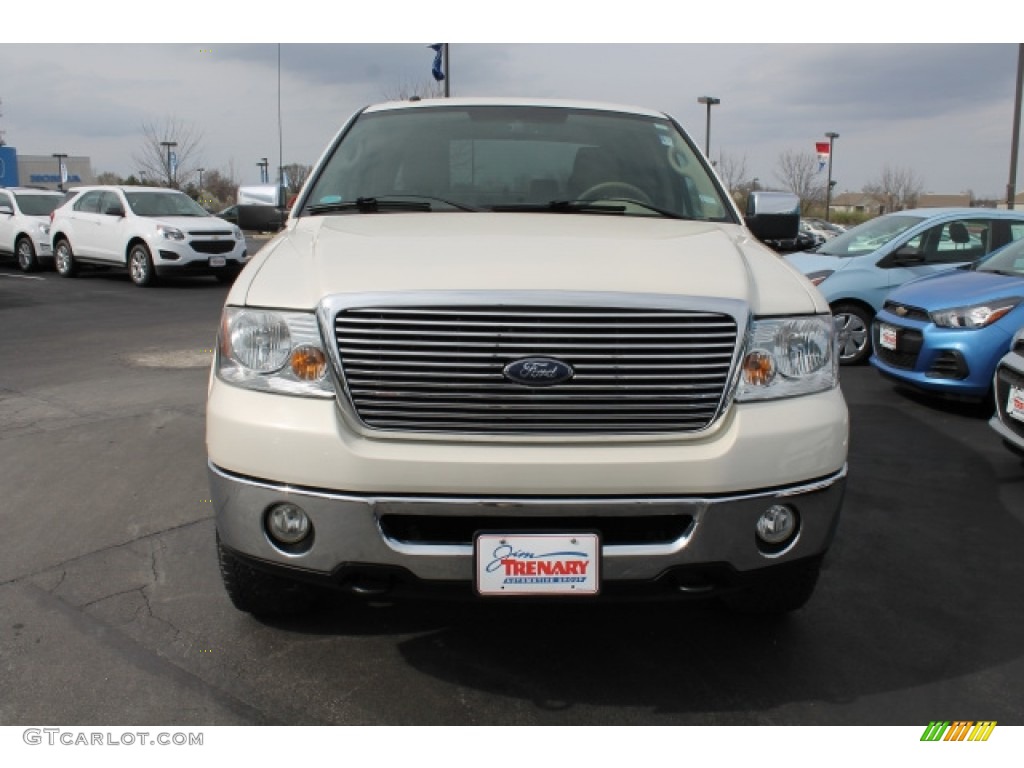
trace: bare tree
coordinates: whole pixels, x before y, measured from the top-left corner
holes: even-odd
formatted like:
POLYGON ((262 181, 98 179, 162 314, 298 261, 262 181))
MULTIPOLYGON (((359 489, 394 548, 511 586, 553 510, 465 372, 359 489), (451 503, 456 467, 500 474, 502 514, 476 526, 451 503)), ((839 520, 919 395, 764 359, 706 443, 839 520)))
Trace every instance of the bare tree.
POLYGON ((133 155, 133 159, 140 170, 144 172, 147 178, 173 188, 179 188, 193 176, 199 166, 199 144, 203 136, 193 125, 169 116, 159 123, 142 123, 143 145, 139 154, 133 155), (172 152, 176 162, 172 162, 172 152))
POLYGON ((880 178, 864 186, 863 192, 879 198, 889 212, 901 210, 915 206, 918 198, 923 189, 923 183, 920 177, 911 169, 885 165, 880 178))
POLYGON ((283 167, 287 183, 286 187, 289 194, 296 194, 301 188, 312 169, 312 167, 308 165, 297 163, 291 163, 283 167))
POLYGON ((817 157, 814 153, 787 150, 779 157, 776 177, 786 189, 799 197, 802 209, 806 210, 816 204, 824 204, 826 180, 820 172, 817 157))
POLYGON ((721 152, 715 166, 717 173, 728 190, 732 193, 741 191, 745 183, 749 181, 747 177, 747 156, 738 157, 721 152))
POLYGON ((426 80, 418 83, 404 82, 396 87, 382 91, 383 99, 390 101, 403 101, 428 98, 444 98, 444 83, 431 80, 426 80))

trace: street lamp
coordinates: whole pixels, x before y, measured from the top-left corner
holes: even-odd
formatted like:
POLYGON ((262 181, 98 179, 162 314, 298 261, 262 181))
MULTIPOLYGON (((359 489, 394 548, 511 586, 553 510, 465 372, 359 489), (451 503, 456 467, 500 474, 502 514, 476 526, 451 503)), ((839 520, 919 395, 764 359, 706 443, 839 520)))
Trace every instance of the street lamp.
POLYGON ((53 157, 58 161, 58 190, 62 192, 64 191, 63 185, 65 169, 64 161, 68 156, 67 154, 59 153, 53 153, 53 157))
POLYGON ((830 219, 830 207, 832 187, 833 186, 832 177, 833 143, 835 139, 839 138, 839 134, 835 132, 827 132, 825 135, 829 140, 828 178, 826 192, 826 199, 825 220, 827 223, 830 219))
POLYGON ((721 103, 720 99, 709 96, 702 96, 697 99, 698 103, 706 105, 707 110, 706 125, 705 148, 705 154, 710 160, 710 134, 711 112, 711 107, 721 103))
POLYGON ((168 186, 174 187, 174 181, 172 167, 172 148, 177 146, 177 142, 167 141, 163 141, 159 143, 166 148, 167 166, 168 182, 168 186))
POLYGON ((201 167, 197 169, 199 177, 198 186, 200 197, 202 194, 202 176, 205 169, 201 167))

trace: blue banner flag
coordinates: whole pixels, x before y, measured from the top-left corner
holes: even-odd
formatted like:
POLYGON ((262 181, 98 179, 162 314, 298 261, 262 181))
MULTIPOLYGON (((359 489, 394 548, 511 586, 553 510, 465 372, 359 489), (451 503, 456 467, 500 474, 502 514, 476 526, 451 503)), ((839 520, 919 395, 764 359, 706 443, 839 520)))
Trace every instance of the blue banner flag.
POLYGON ((437 81, 442 81, 445 79, 445 75, 443 71, 443 44, 433 44, 428 47, 435 51, 435 55, 431 70, 433 78, 437 81))

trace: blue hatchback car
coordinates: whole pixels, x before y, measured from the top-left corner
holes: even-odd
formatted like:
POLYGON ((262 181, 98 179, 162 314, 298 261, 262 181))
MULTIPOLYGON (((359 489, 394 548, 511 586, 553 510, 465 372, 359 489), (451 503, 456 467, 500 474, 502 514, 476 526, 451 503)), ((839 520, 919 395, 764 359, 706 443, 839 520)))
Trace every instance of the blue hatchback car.
POLYGON ((1014 333, 1024 326, 1024 240, 1020 240, 971 265, 911 282, 892 292, 872 325, 873 356, 870 363, 887 377, 918 389, 972 399, 984 399, 991 396, 994 372, 1001 358, 1009 351, 1014 333))
POLYGON ((872 319, 892 290, 909 281, 974 261, 1017 239, 1024 237, 1024 212, 981 208, 936 208, 907 210, 880 216, 855 227, 808 252, 789 254, 784 259, 802 272, 817 286, 829 303, 837 322, 840 340, 840 362, 847 365, 866 362, 871 353, 870 331, 872 319))

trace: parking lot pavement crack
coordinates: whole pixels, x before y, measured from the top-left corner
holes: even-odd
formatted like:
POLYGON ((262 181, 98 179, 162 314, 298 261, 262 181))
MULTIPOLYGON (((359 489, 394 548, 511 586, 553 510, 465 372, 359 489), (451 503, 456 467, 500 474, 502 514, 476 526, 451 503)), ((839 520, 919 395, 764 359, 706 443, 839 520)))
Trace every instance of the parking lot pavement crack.
POLYGON ((178 666, 158 653, 151 651, 121 632, 32 583, 25 583, 24 587, 30 598, 38 604, 41 609, 57 612, 65 617, 77 631, 111 648, 127 663, 146 673, 151 674, 192 692, 212 699, 247 722, 254 725, 284 725, 289 724, 270 715, 229 693, 208 683, 200 677, 178 666))

